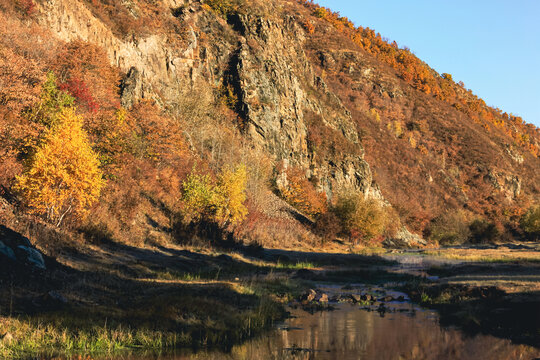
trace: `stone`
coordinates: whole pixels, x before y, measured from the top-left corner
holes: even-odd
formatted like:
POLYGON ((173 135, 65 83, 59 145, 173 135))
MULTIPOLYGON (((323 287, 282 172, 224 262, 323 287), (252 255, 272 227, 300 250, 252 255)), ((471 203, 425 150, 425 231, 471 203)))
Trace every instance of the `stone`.
POLYGON ((48 297, 54 301, 64 304, 68 304, 68 300, 63 296, 57 292, 55 291, 50 291, 47 293, 48 297))
POLYGON ((373 301, 374 299, 372 295, 368 294, 363 294, 365 295, 361 295, 360 299, 363 301, 373 301))
POLYGON ((301 301, 305 301, 310 302, 314 301, 317 295, 317 293, 314 289, 310 289, 306 291, 300 298, 301 301))
POLYGON ((0 242, 0 254, 2 254, 14 261, 18 260, 17 259, 12 249, 6 245, 1 241, 0 242))
POLYGON ((19 249, 26 253, 26 261, 35 267, 40 269, 45 270, 46 268, 45 262, 41 253, 37 250, 33 248, 25 246, 20 245, 18 248, 19 249))
POLYGON ((383 245, 388 248, 414 248, 427 245, 427 242, 423 238, 416 234, 410 232, 406 227, 402 227, 393 238, 388 238, 383 241, 383 245))

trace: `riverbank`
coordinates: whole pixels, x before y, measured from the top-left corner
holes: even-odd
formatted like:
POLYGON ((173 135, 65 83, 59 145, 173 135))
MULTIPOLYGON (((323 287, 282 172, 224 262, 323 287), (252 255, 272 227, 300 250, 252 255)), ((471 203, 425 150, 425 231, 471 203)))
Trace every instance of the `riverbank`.
MULTIPOLYGON (((378 249, 364 249, 350 254, 350 248, 339 249, 337 245, 322 252, 265 249, 234 244, 217 246, 183 247, 174 245, 139 247, 111 243, 95 245, 72 242, 49 252, 55 256, 46 258, 47 271, 40 271, 23 267, 3 269, 2 282, 0 329, 0 358, 17 358, 38 354, 110 354, 128 351, 150 350, 161 351, 177 348, 217 348, 226 350, 269 329, 277 322, 287 317, 288 305, 305 301, 301 296, 319 284, 336 284, 345 288, 350 284, 376 284, 404 290, 413 301, 441 312, 441 322, 473 333, 482 332, 540 347, 538 333, 540 296, 536 293, 538 264, 521 258, 512 262, 478 262, 450 259, 445 255, 452 250, 432 250, 399 253, 378 249)), ((310 311, 318 311, 318 307, 307 304, 310 311)))

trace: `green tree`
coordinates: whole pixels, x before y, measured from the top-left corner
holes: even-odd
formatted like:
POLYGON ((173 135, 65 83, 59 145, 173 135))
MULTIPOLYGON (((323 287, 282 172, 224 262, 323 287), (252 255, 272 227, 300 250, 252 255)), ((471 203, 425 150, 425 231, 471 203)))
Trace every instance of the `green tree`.
POLYGON ((92 149, 86 134, 82 127, 83 119, 75 113, 73 108, 65 107, 57 116, 56 121, 45 133, 43 140, 29 160, 25 171, 22 175, 17 177, 14 188, 20 195, 32 212, 45 215, 46 219, 60 226, 65 216, 71 213, 80 216, 85 215, 89 207, 98 199, 103 183, 102 177, 97 156, 92 149))
POLYGON ((29 120, 39 123, 48 127, 52 127, 58 124, 60 115, 64 109, 72 107, 75 100, 72 96, 65 92, 58 89, 57 86, 57 79, 54 73, 50 71, 47 74, 47 79, 42 86, 41 99, 28 113, 29 120))

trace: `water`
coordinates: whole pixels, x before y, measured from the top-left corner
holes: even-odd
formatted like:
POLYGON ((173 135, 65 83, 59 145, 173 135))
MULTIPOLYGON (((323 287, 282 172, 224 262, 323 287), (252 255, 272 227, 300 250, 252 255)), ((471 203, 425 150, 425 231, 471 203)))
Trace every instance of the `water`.
MULTIPOLYGON (((182 352, 166 355, 124 355, 119 359, 160 360, 180 360, 203 359, 225 360, 292 359, 337 359, 341 360, 358 359, 490 359, 534 359, 540 356, 540 350, 529 346, 513 344, 508 340, 486 335, 468 336, 456 329, 442 328, 439 324, 439 318, 436 312, 423 309, 408 302, 403 303, 393 302, 386 305, 387 312, 377 312, 378 303, 368 308, 357 304, 336 303, 334 311, 322 311, 311 314, 301 309, 291 309, 292 317, 264 336, 233 347, 230 352, 225 353, 216 351, 182 352)), ((326 292, 331 293, 336 288, 328 288, 326 292)))

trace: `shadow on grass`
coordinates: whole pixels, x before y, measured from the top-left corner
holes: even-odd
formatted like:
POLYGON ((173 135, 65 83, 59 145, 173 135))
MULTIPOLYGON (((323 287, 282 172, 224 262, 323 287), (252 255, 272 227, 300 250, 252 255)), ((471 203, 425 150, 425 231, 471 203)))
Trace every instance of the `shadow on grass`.
POLYGON ((215 244, 216 251, 203 253, 164 246, 141 248, 113 242, 104 234, 91 244, 66 241, 54 246, 54 257, 46 257, 47 271, 41 271, 13 262, 0 261, 0 315, 4 317, 1 332, 14 332, 15 344, 21 352, 54 346, 54 350, 86 351, 90 349, 109 350, 116 340, 118 346, 149 347, 192 347, 211 346, 227 349, 235 344, 258 334, 287 315, 276 297, 288 299, 303 286, 289 280, 291 274, 304 267, 312 267, 324 264, 369 264, 375 261, 367 256, 318 254, 267 250, 235 243, 230 238, 215 244), (166 340, 160 341, 147 340, 156 337, 166 340), (48 328, 46 338, 40 331, 48 328), (16 334, 21 329, 27 334, 16 334))
MULTIPOLYGON (((0 314, 8 319, 18 319, 27 323, 34 329, 45 326, 67 332, 70 342, 85 335, 92 344, 80 344, 71 351, 86 351, 94 346, 101 350, 99 342, 105 331, 110 338, 127 339, 119 341, 119 346, 144 348, 183 347, 216 347, 227 350, 233 345, 261 333, 276 321, 286 316, 284 309, 275 299, 280 296, 285 299, 304 286, 289 280, 316 282, 359 283, 407 282, 423 284, 421 280, 411 276, 391 272, 387 268, 394 264, 380 257, 349 254, 334 254, 264 249, 236 243, 228 239, 215 243, 215 252, 202 253, 165 246, 150 248, 140 248, 118 243, 102 238, 98 247, 85 244, 68 243, 56 248, 58 261, 51 257, 46 258, 47 271, 36 271, 19 264, 0 262, 0 314)), ((446 304, 432 305, 441 312, 441 324, 458 326, 471 334, 486 333, 537 346, 540 326, 539 294, 535 294, 526 301, 513 304, 504 297, 484 299, 480 293, 474 296, 469 294, 446 304)), ((55 344, 61 352, 66 344, 59 342, 55 344)), ((417 293, 415 301, 422 302, 421 294, 417 293)), ((434 291, 432 298, 441 295, 434 291)), ((108 351, 111 344, 105 341, 108 351)))

